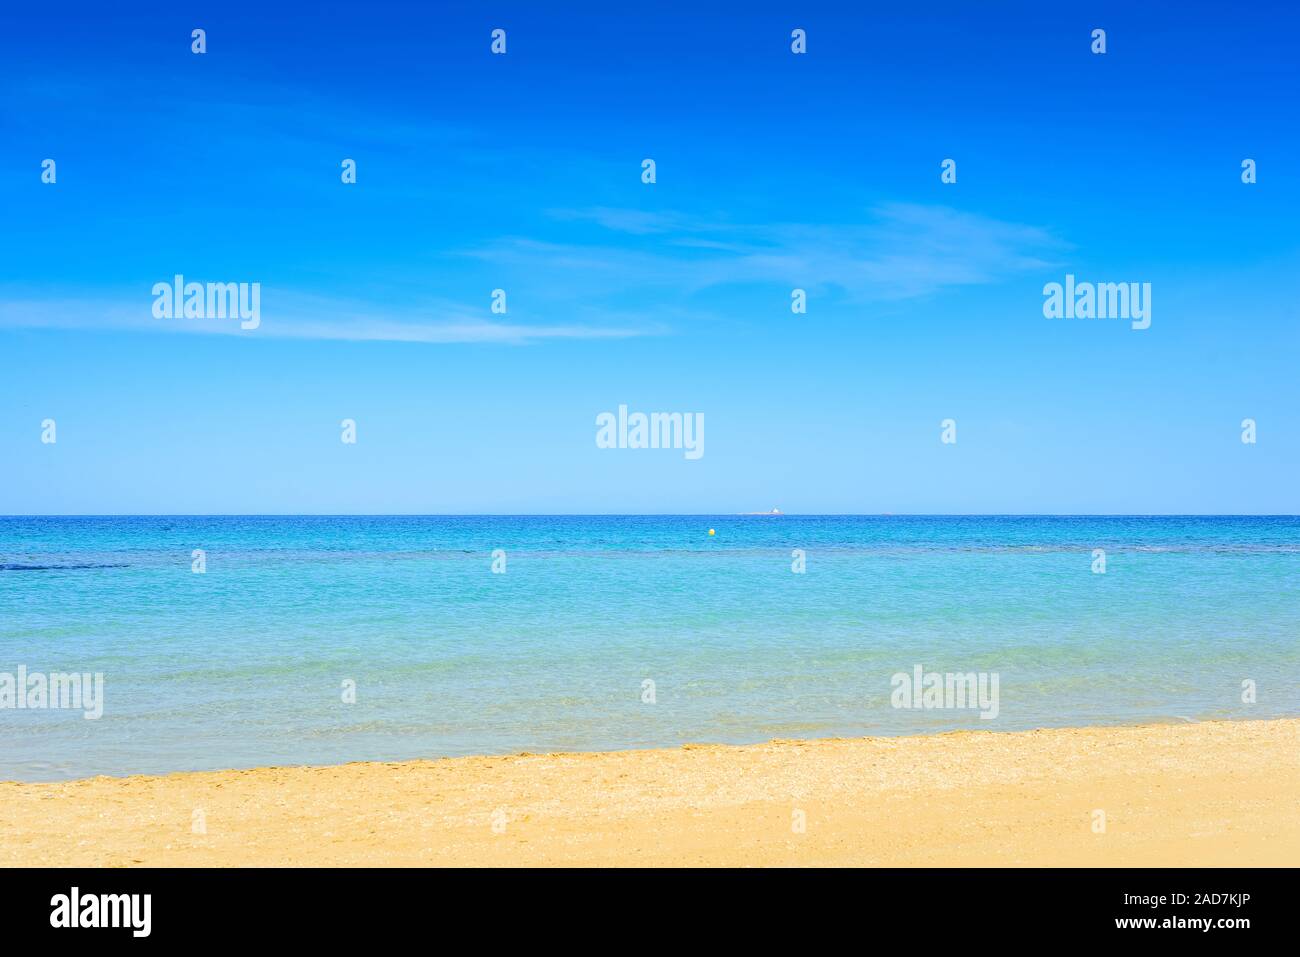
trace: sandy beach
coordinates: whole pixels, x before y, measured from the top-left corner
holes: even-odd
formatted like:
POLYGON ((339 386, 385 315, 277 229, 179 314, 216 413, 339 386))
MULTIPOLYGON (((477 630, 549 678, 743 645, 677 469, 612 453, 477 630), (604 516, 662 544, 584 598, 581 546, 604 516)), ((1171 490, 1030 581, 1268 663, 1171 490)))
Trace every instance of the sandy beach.
POLYGON ((959 732, 921 737, 777 741, 751 746, 690 746, 665 750, 506 756, 91 779, 51 784, 0 782, 0 864, 7 866, 378 865, 671 865, 1160 865, 1297 865, 1300 859, 1300 719, 1012 732, 959 732))

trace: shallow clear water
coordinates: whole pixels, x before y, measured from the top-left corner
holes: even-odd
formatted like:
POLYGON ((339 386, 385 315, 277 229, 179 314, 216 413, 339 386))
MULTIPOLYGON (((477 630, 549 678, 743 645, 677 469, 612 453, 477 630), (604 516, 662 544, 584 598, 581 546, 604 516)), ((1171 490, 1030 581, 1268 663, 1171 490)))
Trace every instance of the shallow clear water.
POLYGON ((74 710, 0 709, 0 779, 40 780, 90 775, 526 751, 607 749, 837 735, 894 734, 1300 714, 1300 518, 805 517, 276 517, 0 518, 0 672, 104 672, 104 714, 94 721, 74 710), (975 710, 892 708, 891 676, 917 665, 929 671, 998 674, 998 718, 984 721, 975 710), (191 550, 206 550, 206 574, 191 572, 191 550), (505 549, 508 571, 493 575, 491 552, 505 549), (1094 548, 1106 549, 1106 575, 1092 573, 1094 548), (790 571, 795 548, 806 550, 806 574, 790 571), (1242 703, 1245 679, 1257 683, 1257 703, 1242 703), (344 680, 356 681, 356 703, 342 701, 344 680), (642 702, 644 680, 654 681, 655 703, 642 702))

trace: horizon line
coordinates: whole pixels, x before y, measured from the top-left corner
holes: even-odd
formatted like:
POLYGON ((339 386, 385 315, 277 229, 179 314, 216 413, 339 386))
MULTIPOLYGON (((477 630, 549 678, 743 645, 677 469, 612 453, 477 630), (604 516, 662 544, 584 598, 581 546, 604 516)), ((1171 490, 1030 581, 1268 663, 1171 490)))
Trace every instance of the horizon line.
POLYGON ((56 513, 0 514, 0 519, 129 518, 788 518, 1128 518, 1300 518, 1300 513, 1117 513, 1091 512, 1069 513, 1035 512, 1026 513, 966 512, 937 513, 889 512, 709 512, 687 513, 665 512, 616 512, 582 513, 553 512, 521 513, 469 512, 465 513, 375 512, 334 513, 330 512, 196 513, 124 513, 56 513))

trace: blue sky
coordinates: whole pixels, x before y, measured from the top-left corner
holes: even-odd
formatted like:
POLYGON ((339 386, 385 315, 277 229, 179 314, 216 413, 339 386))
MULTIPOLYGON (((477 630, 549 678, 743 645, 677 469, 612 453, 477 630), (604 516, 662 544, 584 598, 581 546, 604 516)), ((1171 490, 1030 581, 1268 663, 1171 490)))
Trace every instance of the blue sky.
POLYGON ((1293 46, 1300 16, 1280 4, 1248 13, 1230 5, 1065 3, 933 4, 907 12, 858 4, 642 5, 615 13, 591 4, 263 4, 7 5, 0 29, 0 513, 724 512, 1296 513, 1300 442, 1296 383, 1300 85, 1293 46), (1069 272, 1083 280, 1152 283, 1152 325, 1044 319, 1042 287, 1069 272), (704 413, 707 452, 695 462, 672 450, 598 450, 594 417, 618 408, 704 413), (152 317, 151 286, 178 273, 197 281, 262 283, 261 325, 152 317), (507 30, 507 55, 490 54, 490 31, 507 30), (794 287, 808 290, 808 314, 790 313, 794 287), (789 52, 794 27, 808 31, 808 54, 789 52), (189 52, 193 28, 207 30, 207 54, 189 52), (957 420, 957 444, 940 443, 942 419, 957 420), (489 311, 494 288, 507 290, 508 314, 489 311), (1258 183, 1241 183, 1242 159, 1258 161, 1258 183), (357 420, 358 443, 340 442, 342 419, 357 420), (357 184, 340 183, 342 159, 357 161, 357 184), (1258 443, 1239 441, 1245 417, 1258 421, 1258 443), (943 159, 957 160, 958 183, 940 183, 943 159), (1107 30, 1107 54, 1089 52, 1095 27, 1107 30), (57 444, 40 443, 44 418, 57 421, 57 444), (642 159, 657 161, 657 183, 641 183, 642 159), (57 183, 41 183, 43 159, 56 159, 57 183))

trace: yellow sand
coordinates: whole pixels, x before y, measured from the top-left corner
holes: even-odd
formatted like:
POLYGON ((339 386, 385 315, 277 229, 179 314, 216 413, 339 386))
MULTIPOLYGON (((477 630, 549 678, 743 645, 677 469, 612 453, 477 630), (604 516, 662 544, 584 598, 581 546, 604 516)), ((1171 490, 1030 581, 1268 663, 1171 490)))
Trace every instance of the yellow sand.
POLYGON ((747 747, 695 746, 669 750, 512 756, 92 779, 58 784, 0 783, 0 865, 1300 865, 1300 719, 1032 731, 1020 733, 965 732, 923 737, 779 741, 747 747), (1105 833, 1094 832, 1097 811, 1105 813, 1105 833))

